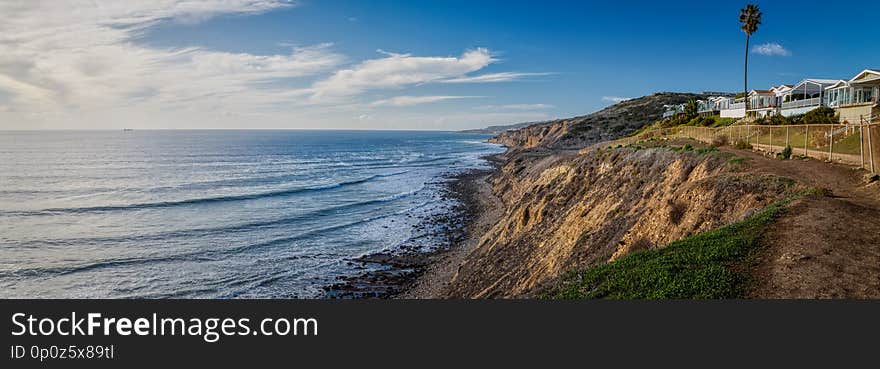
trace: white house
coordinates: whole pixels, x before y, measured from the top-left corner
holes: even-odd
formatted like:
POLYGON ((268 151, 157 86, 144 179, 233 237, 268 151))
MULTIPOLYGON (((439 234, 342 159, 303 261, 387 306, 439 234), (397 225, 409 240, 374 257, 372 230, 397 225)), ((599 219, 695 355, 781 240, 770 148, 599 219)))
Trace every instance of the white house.
POLYGON ((749 103, 747 115, 754 118, 761 118, 775 114, 777 110, 776 95, 774 91, 768 90, 751 90, 748 95, 749 103))
POLYGON ((854 124, 869 120, 875 121, 880 120, 880 89, 880 69, 866 69, 847 81, 840 81, 825 88, 828 96, 828 105, 834 107, 838 114, 841 122, 854 124))
POLYGON ((780 99, 777 106, 781 115, 788 117, 789 116, 804 114, 825 104, 824 93, 825 89, 838 83, 838 80, 818 79, 806 79, 795 85, 781 92, 780 99))
POLYGON ((741 118, 745 117, 746 113, 745 108, 745 102, 744 98, 740 98, 736 99, 731 97, 722 97, 717 103, 721 118, 741 118))
POLYGON ((664 112, 662 115, 663 118, 666 118, 674 116, 678 114, 683 114, 684 112, 684 104, 676 104, 674 105, 664 105, 664 112))
POLYGON ((838 108, 842 104, 843 104, 850 99, 851 88, 849 82, 845 80, 839 80, 832 85, 825 88, 824 100, 825 99, 824 105, 833 108, 838 108))

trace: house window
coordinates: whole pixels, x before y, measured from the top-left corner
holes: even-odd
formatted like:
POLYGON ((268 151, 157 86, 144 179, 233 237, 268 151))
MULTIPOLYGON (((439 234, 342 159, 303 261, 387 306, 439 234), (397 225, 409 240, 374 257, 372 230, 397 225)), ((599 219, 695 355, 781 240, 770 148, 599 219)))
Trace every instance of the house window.
POLYGON ((873 87, 866 88, 859 88, 855 89, 854 102, 857 103, 863 103, 872 102, 875 95, 874 94, 873 87))

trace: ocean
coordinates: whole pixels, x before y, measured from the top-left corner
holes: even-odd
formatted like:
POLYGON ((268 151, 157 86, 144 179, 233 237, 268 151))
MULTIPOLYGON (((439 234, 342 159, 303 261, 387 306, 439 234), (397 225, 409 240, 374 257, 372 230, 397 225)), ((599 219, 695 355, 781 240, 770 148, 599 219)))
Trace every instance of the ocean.
POLYGON ((502 147, 484 142, 489 136, 448 132, 251 130, 135 131, 0 131, 0 298, 323 298, 325 286, 364 271, 350 259, 412 243, 429 250, 441 247, 418 223, 451 211, 455 199, 439 195, 451 176, 470 170, 490 168, 483 156, 503 152, 502 147))

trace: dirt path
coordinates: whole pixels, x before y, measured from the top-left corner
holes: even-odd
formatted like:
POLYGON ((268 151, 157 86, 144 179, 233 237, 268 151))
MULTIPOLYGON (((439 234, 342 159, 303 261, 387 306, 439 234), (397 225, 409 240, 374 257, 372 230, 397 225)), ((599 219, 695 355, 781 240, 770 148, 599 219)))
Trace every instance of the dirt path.
POLYGON ((834 164, 811 159, 777 160, 752 151, 723 148, 721 150, 749 159, 747 166, 749 170, 758 173, 767 173, 794 179, 806 185, 830 190, 834 197, 871 207, 880 209, 880 188, 877 184, 867 185, 865 180, 866 172, 850 166, 839 164, 834 164))
POLYGON ((752 272, 757 282, 746 296, 753 298, 880 298, 880 183, 866 184, 865 172, 842 165, 825 163, 814 160, 796 160, 782 161, 749 151, 725 149, 723 150, 750 159, 746 165, 750 171, 788 177, 807 185, 831 190, 831 196, 810 196, 795 202, 782 218, 774 224, 765 239, 766 247, 752 272))

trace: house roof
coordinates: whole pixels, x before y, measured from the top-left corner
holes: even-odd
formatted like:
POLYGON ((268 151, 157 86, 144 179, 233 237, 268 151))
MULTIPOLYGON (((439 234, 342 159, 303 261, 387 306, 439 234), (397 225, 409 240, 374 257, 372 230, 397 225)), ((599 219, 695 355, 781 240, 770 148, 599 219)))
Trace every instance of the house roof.
POLYGON ((834 89, 844 87, 849 87, 849 82, 845 80, 838 80, 837 82, 832 85, 825 87, 825 91, 826 90, 834 89))
POLYGON ((749 92, 749 96, 750 95, 754 93, 755 94, 770 94, 773 92, 769 90, 752 90, 749 92))
POLYGON ((821 91, 830 86, 837 84, 840 80, 820 79, 804 79, 795 86, 791 91, 795 92, 799 90, 806 85, 818 86, 821 91))
POLYGON ((869 81, 880 79, 880 70, 870 69, 866 69, 861 72, 856 75, 856 76, 849 80, 849 82, 854 82, 861 79, 869 81), (873 75, 877 76, 875 77, 862 78, 862 77, 867 75, 873 75))

